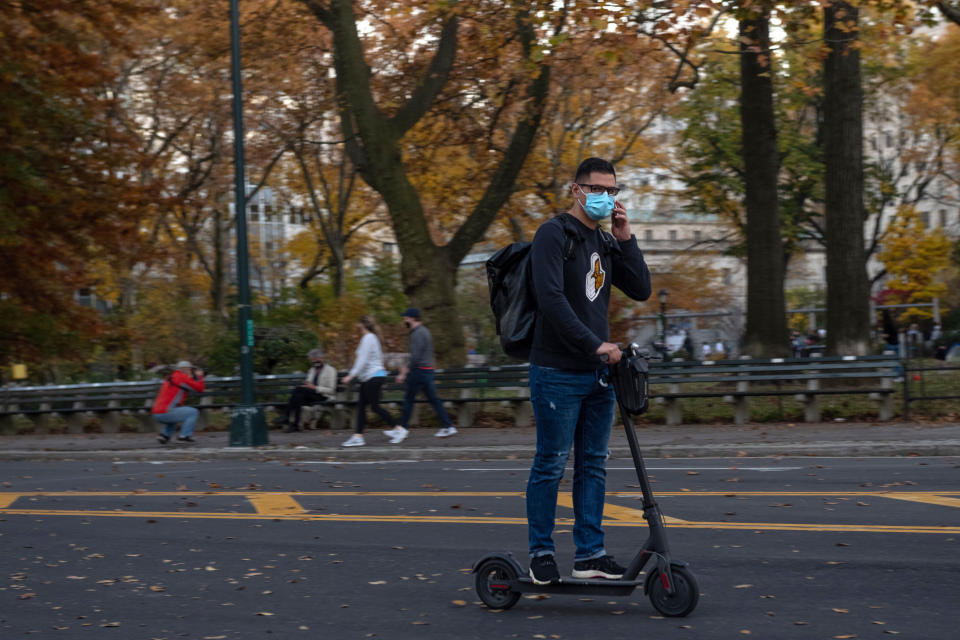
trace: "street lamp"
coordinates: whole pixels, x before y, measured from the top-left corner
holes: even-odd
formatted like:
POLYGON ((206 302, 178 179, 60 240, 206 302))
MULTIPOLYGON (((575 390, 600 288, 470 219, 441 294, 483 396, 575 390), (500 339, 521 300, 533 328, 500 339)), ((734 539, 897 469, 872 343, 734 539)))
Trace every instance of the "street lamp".
POLYGON ((230 446, 255 446, 267 444, 268 438, 263 409, 256 403, 253 364, 254 328, 250 303, 249 274, 246 220, 246 191, 243 141, 244 137, 242 98, 240 35, 237 0, 230 0, 231 71, 233 88, 234 171, 235 183, 235 208, 237 243, 238 319, 240 345, 241 403, 234 407, 231 423, 229 442, 230 446))
POLYGON ((660 329, 659 341, 665 348, 666 328, 665 311, 666 313, 666 304, 669 293, 666 289, 661 289, 658 294, 660 305, 659 321, 660 329))

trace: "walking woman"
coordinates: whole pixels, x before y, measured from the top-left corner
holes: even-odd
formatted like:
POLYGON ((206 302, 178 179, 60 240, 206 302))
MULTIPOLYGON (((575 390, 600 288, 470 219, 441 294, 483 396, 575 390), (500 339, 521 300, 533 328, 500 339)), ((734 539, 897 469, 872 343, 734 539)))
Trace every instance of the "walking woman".
POLYGON ((363 334, 355 352, 355 361, 349 373, 342 381, 346 385, 356 377, 360 382, 355 433, 342 445, 346 447, 363 446, 365 442, 363 434, 365 427, 366 411, 367 405, 390 426, 396 423, 390 414, 380 406, 381 390, 387 374, 384 367, 379 328, 371 315, 363 315, 357 323, 363 334))

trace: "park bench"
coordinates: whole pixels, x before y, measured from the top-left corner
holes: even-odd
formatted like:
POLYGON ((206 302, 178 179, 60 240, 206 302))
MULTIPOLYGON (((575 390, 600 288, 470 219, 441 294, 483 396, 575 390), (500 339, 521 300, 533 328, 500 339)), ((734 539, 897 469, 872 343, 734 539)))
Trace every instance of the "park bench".
MULTIPOLYGON (((804 404, 804 420, 814 422, 821 421, 821 397, 836 394, 868 395, 878 401, 878 417, 883 420, 893 417, 893 383, 901 366, 898 360, 887 355, 856 358, 822 358, 654 362, 650 369, 651 399, 664 404, 667 424, 682 424, 684 399, 718 398, 733 404, 736 424, 748 422, 750 398, 793 396, 804 404)), ((13 415, 30 417, 39 433, 48 431, 50 418, 57 415, 66 419, 68 432, 80 433, 90 416, 99 417, 104 433, 117 432, 124 414, 138 417, 140 431, 151 432, 157 428, 149 413, 161 380, 27 387, 5 387, 0 390, 0 434, 14 432, 13 415)), ((504 406, 516 426, 528 426, 532 423, 527 364, 439 369, 435 370, 435 384, 439 395, 459 427, 473 426, 480 405, 504 406)), ((358 385, 354 383, 345 387, 341 383, 334 397, 304 410, 302 421, 308 427, 326 417, 332 429, 353 428, 355 421, 358 385)), ((210 376, 203 394, 192 394, 191 403, 201 409, 200 426, 204 425, 211 411, 233 409, 240 401, 240 378, 219 378, 210 376)), ((256 402, 266 410, 279 409, 288 401, 291 388, 303 381, 303 374, 256 376, 256 402)), ((401 410, 404 391, 391 374, 383 388, 382 403, 397 416, 401 410)), ((411 424, 418 424, 417 414, 426 402, 422 395, 417 399, 411 424)))
POLYGON ((734 423, 743 425, 750 419, 749 400, 754 397, 791 396, 803 403, 805 422, 818 422, 822 419, 821 396, 842 394, 867 395, 878 402, 878 416, 882 421, 893 417, 893 383, 901 366, 897 359, 886 356, 849 357, 832 357, 753 359, 705 361, 676 361, 657 363, 651 367, 651 397, 665 406, 667 424, 681 424, 683 420, 682 400, 686 398, 719 398, 734 404, 734 423))
MULTIPOLYGON (((150 412, 162 380, 141 381, 19 387, 13 386, 0 388, 0 434, 14 433, 13 417, 18 415, 30 418, 37 433, 48 433, 52 418, 59 416, 66 419, 68 433, 81 433, 90 417, 98 417, 103 433, 119 432, 122 415, 138 417, 140 431, 151 432, 157 429, 150 412)), ((519 424, 529 424, 532 418, 528 398, 527 365, 510 365, 502 367, 439 369, 435 372, 435 381, 439 394, 460 425, 473 425, 477 404, 495 402, 508 407, 519 424)), ((345 387, 339 383, 336 395, 323 403, 304 407, 301 422, 307 427, 317 424, 325 416, 333 429, 353 428, 359 386, 355 383, 345 387)), ((205 392, 190 395, 189 403, 201 410, 198 427, 203 427, 211 411, 231 409, 240 402, 240 380, 236 377, 207 377, 205 392)), ((266 410, 276 410, 286 405, 292 388, 302 382, 304 374, 256 376, 256 403, 266 410)), ((404 394, 403 386, 394 382, 395 372, 384 386, 383 403, 399 416, 404 394)), ((414 418, 426 399, 421 396, 416 399, 414 418)))

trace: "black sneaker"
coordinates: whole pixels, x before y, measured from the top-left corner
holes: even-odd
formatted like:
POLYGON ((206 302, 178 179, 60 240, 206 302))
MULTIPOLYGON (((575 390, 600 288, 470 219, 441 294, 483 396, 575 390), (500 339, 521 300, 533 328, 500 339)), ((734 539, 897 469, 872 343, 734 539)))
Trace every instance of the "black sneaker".
POLYGON ((529 571, 529 575, 535 585, 544 585, 559 581, 560 575, 553 554, 548 554, 535 557, 531 559, 529 571))
POLYGON ((184 436, 179 436, 177 439, 178 442, 183 443, 195 443, 196 441, 190 436, 182 437, 184 436))
POLYGON ((162 445, 164 445, 168 443, 170 439, 170 437, 163 433, 159 433, 158 432, 157 437, 158 442, 162 445))
POLYGON ((598 558, 580 561, 575 562, 572 574, 574 578, 586 579, 593 578, 600 578, 616 580, 622 578, 625 568, 616 563, 611 555, 605 555, 598 558))

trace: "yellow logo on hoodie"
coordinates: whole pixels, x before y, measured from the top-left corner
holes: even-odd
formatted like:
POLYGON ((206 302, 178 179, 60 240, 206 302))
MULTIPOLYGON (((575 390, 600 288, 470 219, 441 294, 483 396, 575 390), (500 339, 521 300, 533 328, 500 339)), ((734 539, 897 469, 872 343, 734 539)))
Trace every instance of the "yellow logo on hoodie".
POLYGON ((596 299, 605 284, 605 272, 602 266, 599 254, 595 252, 591 255, 590 261, 591 267, 586 275, 585 286, 586 297, 591 301, 596 299))

